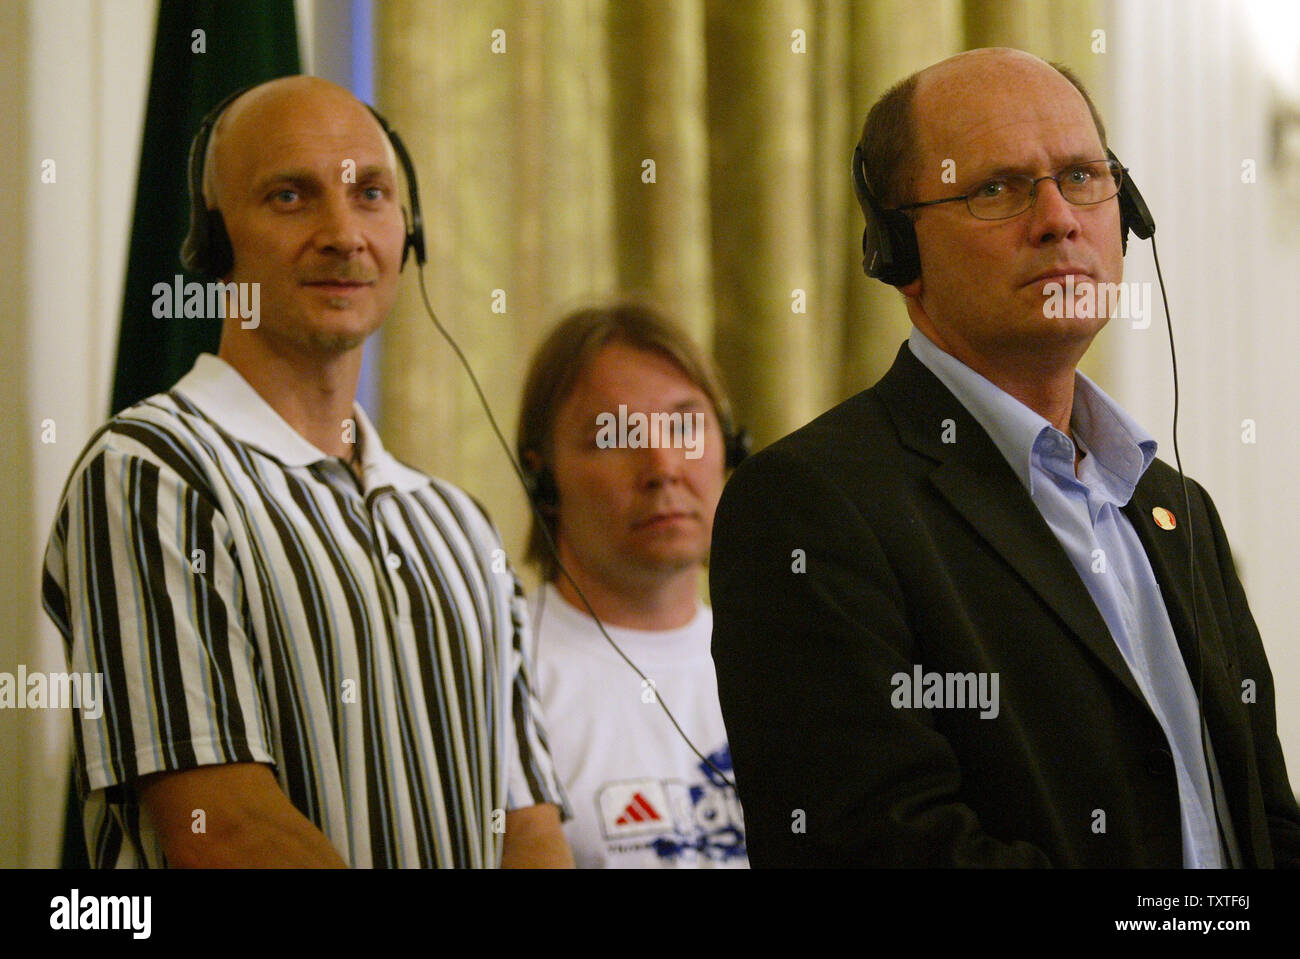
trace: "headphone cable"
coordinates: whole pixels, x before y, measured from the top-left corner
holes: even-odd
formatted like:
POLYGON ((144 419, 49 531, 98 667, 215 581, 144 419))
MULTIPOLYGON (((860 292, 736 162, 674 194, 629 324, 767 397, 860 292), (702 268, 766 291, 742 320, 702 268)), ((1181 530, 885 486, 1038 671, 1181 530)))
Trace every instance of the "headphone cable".
MULTIPOLYGON (((541 512, 531 496, 525 496, 557 569, 573 588, 604 638, 619 656, 643 680, 643 688, 648 686, 662 710, 687 746, 705 764, 728 786, 736 790, 735 783, 709 758, 702 753, 685 733, 652 680, 624 652, 611 637, 579 585, 560 560, 558 548, 541 512)), ((521 467, 511 452, 473 369, 459 346, 438 318, 430 303, 425 284, 423 264, 417 262, 417 273, 419 288, 424 307, 436 328, 452 349, 468 376, 495 436, 526 494, 529 486, 521 467)))
POLYGON ((1200 643, 1199 612, 1196 595, 1194 533, 1188 481, 1182 466, 1178 440, 1178 422, 1180 406, 1179 380, 1171 317, 1154 235, 1150 239, 1165 314, 1171 358, 1174 400, 1173 405, 1172 438, 1175 461, 1182 488, 1187 529, 1189 586, 1192 611, 1193 644, 1197 652, 1197 702, 1201 748, 1206 767, 1206 776, 1210 792, 1211 806, 1210 812, 1214 820, 1221 850, 1230 868, 1232 864, 1231 852, 1219 814, 1218 790, 1215 785, 1215 765, 1212 758, 1204 706, 1205 652, 1200 643))

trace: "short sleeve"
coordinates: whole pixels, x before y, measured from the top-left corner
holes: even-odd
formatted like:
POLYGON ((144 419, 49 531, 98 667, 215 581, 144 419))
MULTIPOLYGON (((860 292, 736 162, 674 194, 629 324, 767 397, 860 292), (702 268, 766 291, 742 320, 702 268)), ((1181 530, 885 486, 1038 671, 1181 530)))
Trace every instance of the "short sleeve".
POLYGON ((45 555, 44 607, 64 636, 71 671, 94 676, 103 696, 75 711, 74 726, 79 780, 83 795, 107 788, 109 803, 130 800, 120 788, 147 774, 230 762, 273 762, 260 656, 244 629, 244 588, 228 525, 209 495, 163 463, 106 447, 85 459, 68 484, 45 555))
POLYGON ((572 813, 553 762, 545 731, 541 704, 537 693, 529 651, 532 646, 530 620, 523 591, 516 577, 511 573, 510 619, 512 634, 509 650, 509 674, 511 678, 510 715, 507 727, 507 809, 514 809, 550 802, 559 807, 562 821, 572 819, 572 813))

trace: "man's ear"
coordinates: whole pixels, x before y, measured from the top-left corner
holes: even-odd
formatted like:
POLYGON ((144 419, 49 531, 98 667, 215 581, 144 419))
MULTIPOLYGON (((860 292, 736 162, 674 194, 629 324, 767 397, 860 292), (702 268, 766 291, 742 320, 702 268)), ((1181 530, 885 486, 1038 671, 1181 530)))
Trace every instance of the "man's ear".
POLYGON ((905 306, 912 324, 924 332, 932 331, 934 327, 921 302, 920 296, 923 290, 923 283, 919 278, 911 283, 898 288, 905 298, 905 306))

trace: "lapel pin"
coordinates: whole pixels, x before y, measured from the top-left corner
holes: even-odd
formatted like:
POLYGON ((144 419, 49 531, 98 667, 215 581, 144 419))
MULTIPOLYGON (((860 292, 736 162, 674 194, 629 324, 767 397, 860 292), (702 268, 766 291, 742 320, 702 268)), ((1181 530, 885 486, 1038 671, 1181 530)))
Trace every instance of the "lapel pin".
POLYGON ((1162 507, 1154 507, 1152 513, 1155 523, 1161 528, 1165 530, 1173 530, 1176 526, 1176 520, 1173 513, 1162 507))

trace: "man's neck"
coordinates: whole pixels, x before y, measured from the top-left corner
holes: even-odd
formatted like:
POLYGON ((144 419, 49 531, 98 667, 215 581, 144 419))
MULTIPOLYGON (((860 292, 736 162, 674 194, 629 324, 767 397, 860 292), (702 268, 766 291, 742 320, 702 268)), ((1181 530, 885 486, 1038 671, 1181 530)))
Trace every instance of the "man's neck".
POLYGON ((962 343, 946 341, 935 333, 921 330, 935 345, 1047 420, 1052 426, 1068 436, 1072 436, 1070 427, 1076 383, 1076 366, 1087 344, 1082 349, 1026 355, 1007 352, 993 357, 971 349, 962 343))
POLYGON ((980 368, 968 362, 967 365, 1021 403, 1044 418, 1055 428, 1068 436, 1072 435, 1070 426, 1075 388, 1075 366, 1044 366, 1036 373, 1019 366, 1010 369, 993 367, 980 368))
MULTIPOLYGON (((598 618, 604 625, 643 630, 664 630, 681 628, 693 620, 698 608, 698 566, 692 566, 652 584, 616 587, 584 574, 582 570, 566 562, 566 567, 574 577, 598 618)), ((563 599, 580 612, 589 615, 587 607, 567 577, 560 572, 552 582, 563 599)))
POLYGON ((276 412, 302 437, 324 453, 350 461, 354 458, 358 436, 355 420, 354 403, 362 357, 362 347, 339 354, 320 356, 287 349, 281 350, 267 344, 263 337, 223 336, 218 356, 231 365, 276 412))

